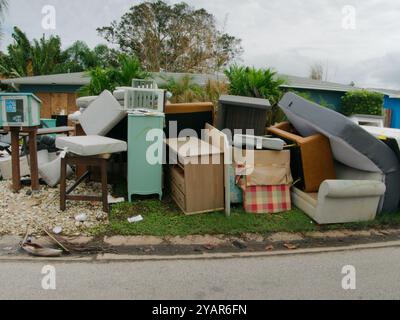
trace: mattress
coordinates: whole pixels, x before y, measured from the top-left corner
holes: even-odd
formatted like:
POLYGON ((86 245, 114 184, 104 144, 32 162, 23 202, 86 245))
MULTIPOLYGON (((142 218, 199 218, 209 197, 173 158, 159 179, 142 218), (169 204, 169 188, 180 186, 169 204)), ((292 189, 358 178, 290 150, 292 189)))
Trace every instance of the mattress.
POLYGON ((292 93, 287 93, 279 103, 280 107, 296 130, 305 137, 320 133, 329 138, 335 160, 352 168, 359 170, 370 172, 380 173, 384 175, 387 189, 383 203, 382 211, 395 211, 398 209, 400 200, 400 164, 394 152, 384 143, 360 127, 344 116, 332 110, 325 108, 300 97, 292 93))
POLYGON ((109 91, 106 90, 94 101, 91 103, 84 113, 79 117, 79 121, 83 129, 87 135, 99 135, 103 136, 110 132, 126 115, 126 111, 122 108, 118 102, 109 91))
POLYGON ((57 148, 62 149, 67 149, 67 151, 81 156, 91 156, 105 154, 109 154, 127 151, 127 143, 123 141, 118 140, 100 136, 93 135, 95 136, 62 137, 56 138, 56 144, 57 148))

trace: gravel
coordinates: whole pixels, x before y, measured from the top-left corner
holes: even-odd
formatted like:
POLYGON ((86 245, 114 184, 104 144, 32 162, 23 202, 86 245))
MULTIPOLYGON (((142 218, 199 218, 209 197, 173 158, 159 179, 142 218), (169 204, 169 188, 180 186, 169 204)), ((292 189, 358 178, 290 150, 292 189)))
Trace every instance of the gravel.
MULTIPOLYGON (((88 235, 91 228, 109 223, 107 214, 103 212, 101 203, 97 202, 85 202, 67 201, 67 210, 63 213, 59 208, 59 188, 50 188, 43 185, 41 191, 37 193, 30 192, 30 188, 26 187, 18 193, 12 193, 9 181, 0 181, 0 235, 10 235, 21 236, 25 234, 28 226, 33 233, 38 235, 43 233, 41 227, 51 230, 55 227, 62 227, 62 235, 74 236, 83 235, 88 235), (77 222, 74 217, 80 214, 86 214, 87 220, 83 222, 77 222)), ((87 184, 83 184, 76 189, 74 193, 90 195, 102 193, 100 184, 94 183, 87 184)))

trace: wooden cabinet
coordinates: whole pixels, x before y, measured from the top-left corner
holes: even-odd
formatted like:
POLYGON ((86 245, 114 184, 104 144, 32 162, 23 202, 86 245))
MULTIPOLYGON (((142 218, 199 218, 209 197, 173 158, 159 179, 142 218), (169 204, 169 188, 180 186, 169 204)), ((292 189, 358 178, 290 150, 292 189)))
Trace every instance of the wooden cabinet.
POLYGON ((223 153, 217 148, 207 143, 196 138, 185 139, 170 139, 166 142, 169 147, 170 163, 168 170, 168 174, 172 198, 186 215, 224 210, 224 162, 223 153))

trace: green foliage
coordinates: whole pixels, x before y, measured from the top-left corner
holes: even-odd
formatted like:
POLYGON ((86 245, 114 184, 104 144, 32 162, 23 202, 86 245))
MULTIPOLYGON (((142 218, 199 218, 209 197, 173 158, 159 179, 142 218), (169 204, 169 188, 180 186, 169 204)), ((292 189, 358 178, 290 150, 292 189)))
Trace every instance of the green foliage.
POLYGON ((204 9, 196 9, 183 2, 171 4, 159 0, 157 1, 147 1, 131 7, 129 11, 123 15, 119 21, 113 21, 110 26, 98 28, 98 33, 111 43, 118 45, 121 51, 128 54, 137 56, 143 64, 146 70, 158 72, 162 69, 172 72, 208 72, 218 70, 224 67, 242 52, 241 40, 217 30, 215 17, 204 9))
POLYGON ((208 80, 204 87, 203 86, 193 83, 193 78, 189 75, 185 75, 179 79, 171 77, 164 79, 165 83, 161 87, 172 93, 172 98, 169 100, 173 103, 181 103, 204 102, 212 102, 217 107, 220 95, 227 93, 228 89, 227 83, 223 81, 213 80, 208 80))
POLYGON ((98 45, 92 51, 83 41, 77 41, 64 51, 61 48, 61 39, 57 36, 43 37, 39 39, 29 40, 24 32, 15 26, 12 36, 15 42, 8 46, 7 53, 0 56, 0 72, 3 76, 12 77, 17 77, 43 75, 60 73, 77 72, 86 71, 98 67, 104 68, 117 65, 117 52, 104 45, 98 45))
POLYGON ((283 114, 277 105, 282 97, 283 93, 280 86, 284 84, 285 80, 278 77, 276 72, 270 69, 258 69, 234 65, 225 71, 225 73, 229 80, 229 94, 243 96, 268 99, 272 105, 272 109, 269 113, 268 118, 269 125, 282 120, 283 118, 283 114))
POLYGON ((277 77, 277 73, 269 69, 262 69, 248 68, 235 65, 226 70, 225 73, 229 80, 230 84, 229 89, 229 93, 233 95, 245 96, 268 99, 273 104, 278 103, 282 95, 282 91, 279 87, 285 83, 285 81, 277 77))
POLYGON ((349 116, 356 114, 361 114, 382 116, 383 112, 384 99, 384 95, 375 92, 371 92, 366 90, 354 90, 346 93, 342 98, 342 105, 341 110, 344 115, 349 116))
POLYGON ((98 95, 105 90, 113 91, 117 86, 131 86, 132 82, 132 79, 144 79, 151 76, 148 72, 144 71, 138 59, 134 57, 122 54, 118 56, 118 66, 116 67, 103 68, 97 67, 89 71, 88 75, 91 79, 88 85, 81 87, 78 93, 81 96, 87 96, 98 95))

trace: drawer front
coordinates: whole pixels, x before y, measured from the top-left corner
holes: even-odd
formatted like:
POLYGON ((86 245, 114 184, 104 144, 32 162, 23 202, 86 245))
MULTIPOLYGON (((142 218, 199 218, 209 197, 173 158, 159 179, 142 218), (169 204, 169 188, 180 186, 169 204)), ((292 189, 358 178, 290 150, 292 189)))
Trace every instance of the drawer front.
POLYGON ((172 197, 176 202, 179 207, 184 211, 186 211, 186 200, 185 196, 174 183, 172 183, 171 188, 172 188, 171 193, 172 197))
POLYGON ((183 193, 185 193, 185 184, 184 173, 182 169, 178 166, 171 166, 170 169, 170 174, 172 183, 183 193))

